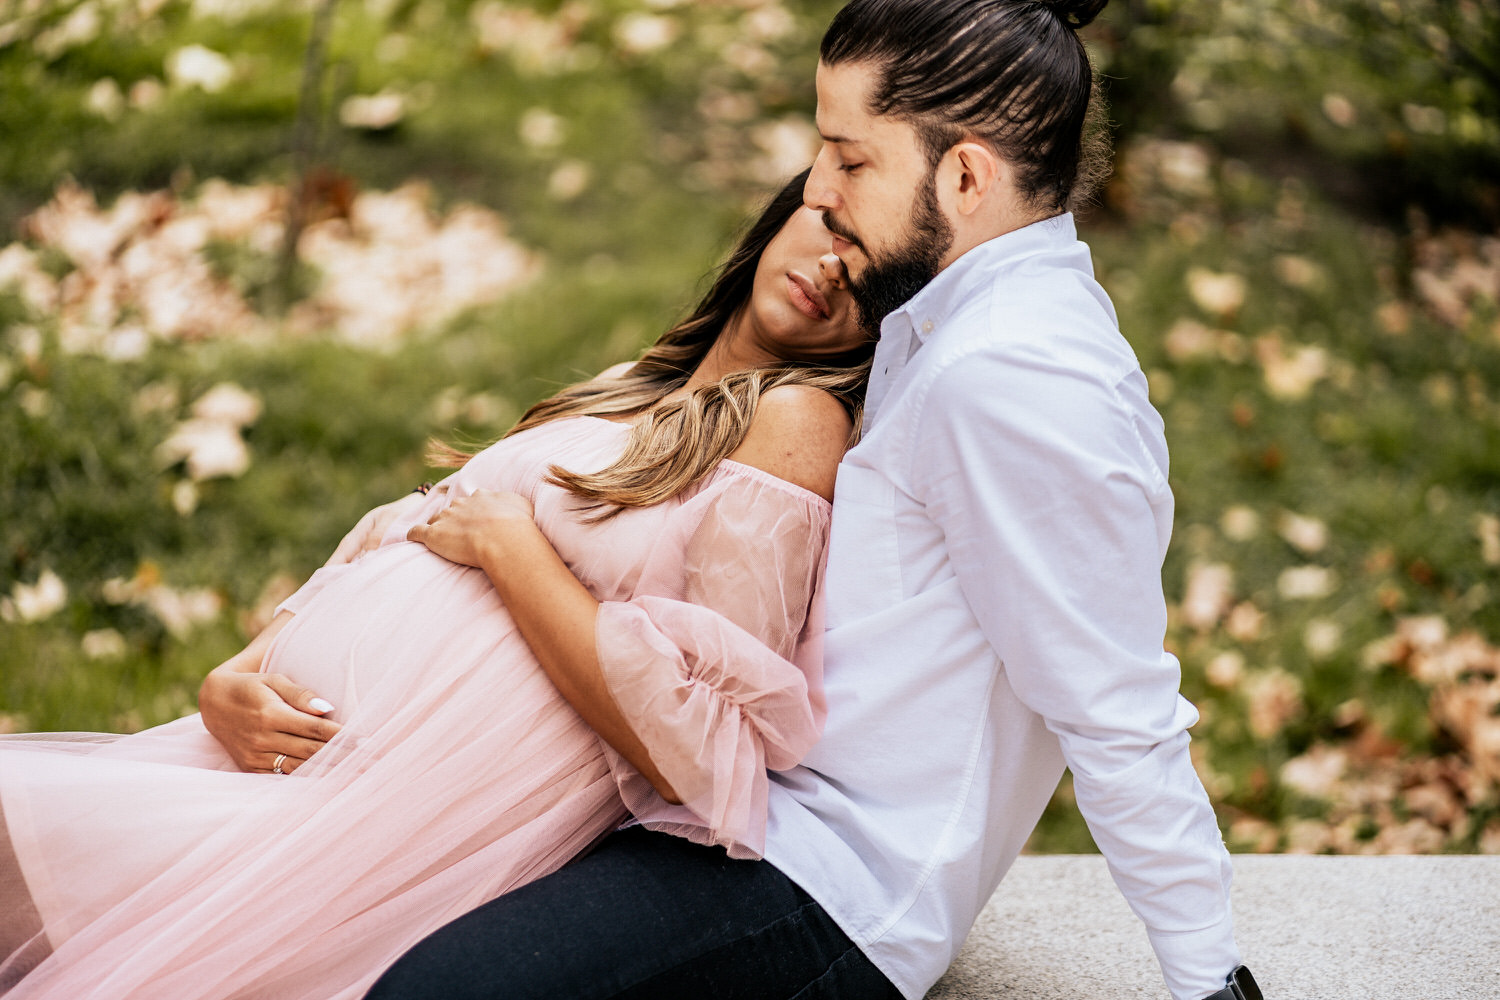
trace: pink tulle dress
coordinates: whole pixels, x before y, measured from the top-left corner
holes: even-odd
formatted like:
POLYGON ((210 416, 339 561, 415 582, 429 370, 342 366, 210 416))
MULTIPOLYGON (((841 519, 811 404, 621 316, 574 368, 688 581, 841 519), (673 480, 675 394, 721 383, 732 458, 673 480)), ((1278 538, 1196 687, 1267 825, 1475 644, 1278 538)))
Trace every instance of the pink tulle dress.
POLYGON ((263 669, 290 675, 334 703, 343 731, 308 763, 286 777, 238 772, 195 715, 132 736, 43 736, 0 739, 0 953, 0 991, 10 1000, 246 998, 326 1000, 359 997, 386 967, 428 932, 477 905, 557 868, 632 815, 640 821, 750 858, 763 848, 767 768, 790 768, 814 742, 822 722, 819 586, 830 508, 822 498, 752 467, 727 461, 676 500, 588 524, 567 493, 543 481, 550 464, 592 472, 622 451, 628 427, 593 417, 571 417, 515 435, 482 452, 355 563, 321 569, 283 605, 296 614, 274 640, 263 669), (596 626, 600 658, 612 693, 684 803, 672 806, 586 726, 544 675, 483 571, 448 562, 404 536, 410 525, 475 489, 514 490, 533 498, 538 523, 571 569, 602 603, 596 626))

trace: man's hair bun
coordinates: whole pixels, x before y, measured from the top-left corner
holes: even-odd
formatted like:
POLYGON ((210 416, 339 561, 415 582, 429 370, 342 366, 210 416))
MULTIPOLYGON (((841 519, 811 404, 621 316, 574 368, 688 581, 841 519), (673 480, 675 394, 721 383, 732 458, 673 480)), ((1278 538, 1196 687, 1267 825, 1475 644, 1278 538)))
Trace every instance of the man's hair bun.
POLYGON ((1073 29, 1079 29, 1091 23, 1107 5, 1108 0, 1042 0, 1043 4, 1073 29))

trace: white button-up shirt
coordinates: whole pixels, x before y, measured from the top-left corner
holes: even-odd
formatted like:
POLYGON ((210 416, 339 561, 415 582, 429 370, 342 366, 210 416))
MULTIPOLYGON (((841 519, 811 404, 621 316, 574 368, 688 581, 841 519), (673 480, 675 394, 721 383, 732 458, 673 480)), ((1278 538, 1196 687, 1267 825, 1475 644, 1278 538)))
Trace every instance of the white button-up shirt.
POLYGON ((800 767, 773 777, 766 857, 816 898, 907 998, 920 998, 955 957, 971 925, 1020 851, 1067 765, 1073 772, 1077 802, 1122 892, 1144 922, 1171 991, 1180 1000, 1216 992, 1237 962, 1228 898, 1231 867, 1210 804, 1190 761, 1187 730, 1198 714, 1179 694, 1179 663, 1162 648, 1167 615, 1159 577, 1173 516, 1162 422, 1148 401, 1146 381, 1067 214, 1008 233, 965 254, 883 323, 867 398, 865 435, 839 468, 828 571, 825 682, 829 709, 825 735, 800 767))

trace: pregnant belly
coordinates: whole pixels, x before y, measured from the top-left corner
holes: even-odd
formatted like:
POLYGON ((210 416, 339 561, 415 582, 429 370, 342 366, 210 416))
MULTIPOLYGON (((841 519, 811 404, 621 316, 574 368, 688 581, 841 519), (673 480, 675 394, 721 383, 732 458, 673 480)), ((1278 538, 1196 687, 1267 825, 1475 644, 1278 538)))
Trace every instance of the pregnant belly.
POLYGON ((266 659, 265 671, 284 673, 337 706, 331 717, 345 723, 359 711, 371 709, 377 693, 385 715, 421 690, 475 669, 539 669, 486 575, 480 570, 451 563, 419 544, 403 542, 383 547, 338 570, 277 636, 266 659))

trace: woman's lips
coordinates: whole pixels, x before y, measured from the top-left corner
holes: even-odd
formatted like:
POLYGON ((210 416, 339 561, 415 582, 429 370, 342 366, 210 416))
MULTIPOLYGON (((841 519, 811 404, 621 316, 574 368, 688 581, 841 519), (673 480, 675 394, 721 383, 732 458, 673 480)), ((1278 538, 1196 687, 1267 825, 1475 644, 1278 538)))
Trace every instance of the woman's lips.
POLYGON ((830 312, 825 298, 818 290, 813 282, 798 272, 791 272, 787 276, 790 299, 794 306, 810 318, 817 321, 829 319, 830 312))

